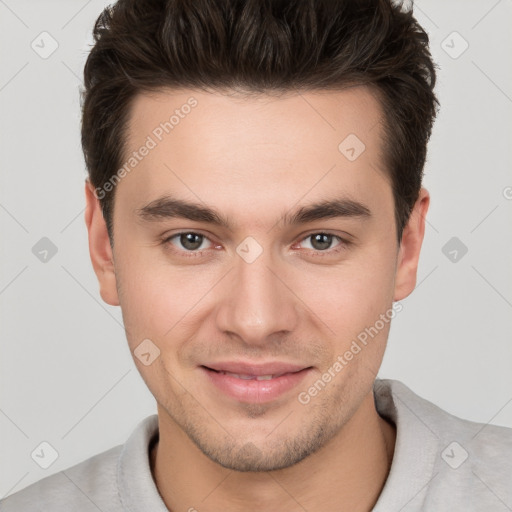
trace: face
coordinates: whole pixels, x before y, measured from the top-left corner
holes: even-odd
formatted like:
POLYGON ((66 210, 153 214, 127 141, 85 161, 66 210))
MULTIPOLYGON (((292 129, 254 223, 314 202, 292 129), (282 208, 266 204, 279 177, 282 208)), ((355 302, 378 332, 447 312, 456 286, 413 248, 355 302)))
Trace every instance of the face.
POLYGON ((398 247, 391 184, 382 164, 382 129, 380 104, 368 89, 360 87, 345 90, 247 98, 188 90, 137 96, 131 112, 127 160, 137 150, 136 162, 115 186, 114 245, 112 254, 97 199, 87 188, 87 214, 91 255, 105 302, 121 306, 131 353, 146 353, 141 359, 134 354, 135 362, 168 425, 182 430, 206 456, 223 466, 241 471, 279 469, 295 464, 322 447, 339 433, 370 392, 383 356, 391 319, 399 309, 392 301, 402 299, 413 289, 428 197, 424 190, 398 247), (163 124, 176 112, 172 127, 163 124))

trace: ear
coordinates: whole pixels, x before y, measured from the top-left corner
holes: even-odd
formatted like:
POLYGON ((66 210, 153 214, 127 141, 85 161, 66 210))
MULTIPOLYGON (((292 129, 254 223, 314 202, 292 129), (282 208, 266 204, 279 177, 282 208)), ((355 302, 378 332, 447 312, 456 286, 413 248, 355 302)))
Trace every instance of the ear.
POLYGON ((425 188, 421 188, 419 196, 412 210, 407 224, 404 229, 398 254, 397 267, 395 282, 394 300, 397 301, 407 297, 414 289, 416 285, 418 263, 425 230, 425 220, 430 202, 430 197, 428 192, 425 188))
POLYGON ((95 189, 87 178, 85 186, 86 201, 85 222, 88 230, 89 248, 90 255, 93 267, 99 282, 101 298, 108 304, 114 306, 120 305, 117 292, 115 271, 112 250, 111 248, 106 225, 99 200, 95 194, 95 189))

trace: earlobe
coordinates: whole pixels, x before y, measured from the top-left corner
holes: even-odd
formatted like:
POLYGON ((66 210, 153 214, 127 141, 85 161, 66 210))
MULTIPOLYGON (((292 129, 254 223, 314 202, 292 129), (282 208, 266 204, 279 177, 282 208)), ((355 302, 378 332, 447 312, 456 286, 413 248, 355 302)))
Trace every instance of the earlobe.
POLYGON ((398 256, 394 299, 396 301, 401 300, 408 296, 414 289, 416 285, 418 263, 425 230, 425 220, 430 201, 430 197, 428 192, 425 188, 421 188, 419 196, 414 206, 406 226, 403 231, 401 243, 398 256))
POLYGON ((105 221, 103 215, 100 203, 94 192, 94 187, 87 178, 85 185, 86 202, 85 221, 88 230, 89 250, 92 264, 100 285, 100 294, 103 300, 108 304, 114 306, 118 306, 119 302, 116 283, 116 278, 112 250, 105 221))

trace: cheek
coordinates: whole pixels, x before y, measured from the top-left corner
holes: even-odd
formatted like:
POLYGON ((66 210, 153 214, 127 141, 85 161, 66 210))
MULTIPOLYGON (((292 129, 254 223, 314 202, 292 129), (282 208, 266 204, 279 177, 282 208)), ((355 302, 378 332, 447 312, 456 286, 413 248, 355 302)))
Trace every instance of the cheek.
POLYGON ((144 250, 138 255, 116 261, 116 274, 118 281, 120 303, 130 345, 140 343, 141 339, 149 338, 161 343, 173 338, 173 334, 181 332, 188 321, 200 307, 201 301, 217 281, 212 273, 198 271, 192 267, 173 266, 156 258, 144 257, 144 250))
POLYGON ((382 251, 380 257, 362 257, 338 268, 333 268, 323 274, 316 273, 313 280, 308 280, 303 292, 307 298, 307 304, 318 316, 327 327, 326 335, 333 336, 339 349, 348 344, 354 339, 366 328, 371 326, 391 307, 394 289, 394 273, 395 265, 391 254, 387 257, 382 257, 382 251))

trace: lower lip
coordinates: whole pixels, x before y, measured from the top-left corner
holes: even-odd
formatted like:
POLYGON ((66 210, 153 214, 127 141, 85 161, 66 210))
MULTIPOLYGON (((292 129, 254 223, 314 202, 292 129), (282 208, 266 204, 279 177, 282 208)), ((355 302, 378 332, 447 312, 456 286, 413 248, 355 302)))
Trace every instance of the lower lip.
POLYGON ((268 380, 257 380, 255 379, 247 380, 234 377, 208 369, 205 367, 199 367, 215 386, 229 396, 241 402, 256 403, 265 403, 273 400, 296 387, 302 381, 312 368, 307 368, 297 372, 284 374, 278 377, 268 380))

